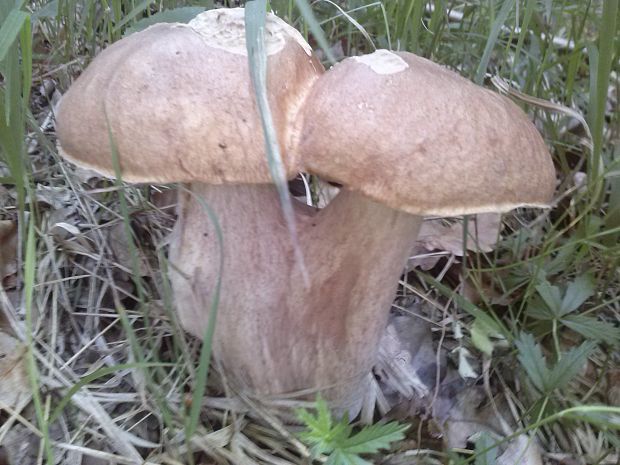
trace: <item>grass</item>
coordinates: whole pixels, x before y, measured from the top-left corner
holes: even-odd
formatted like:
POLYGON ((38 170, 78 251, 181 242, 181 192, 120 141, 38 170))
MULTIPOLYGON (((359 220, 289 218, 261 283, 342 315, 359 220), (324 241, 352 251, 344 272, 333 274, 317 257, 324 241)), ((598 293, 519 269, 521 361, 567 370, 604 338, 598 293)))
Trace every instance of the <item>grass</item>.
MULTIPOLYGON (((14 320, 26 347, 32 406, 0 412, 0 444, 8 444, 14 433, 34 439, 30 463, 80 463, 85 456, 97 456, 105 463, 196 463, 209 459, 218 463, 304 463, 310 452, 273 413, 273 408, 222 396, 227 385, 211 370, 206 396, 202 396, 209 356, 197 341, 185 335, 175 317, 166 272, 166 239, 174 220, 164 201, 168 187, 129 187, 75 173, 56 153, 52 119, 55 100, 106 44, 120 39, 129 28, 140 28, 146 18, 182 14, 178 7, 211 7, 211 1, 45 0, 0 2, 0 179, 8 195, 0 206, 0 218, 17 221, 21 241, 17 258, 21 264, 15 281, 3 280, 1 320, 14 320), (125 249, 114 239, 127 236, 125 249)), ((480 2, 403 0, 377 1, 351 0, 334 3, 325 1, 270 0, 270 8, 311 38, 314 48, 324 48, 325 63, 383 47, 413 51, 449 67, 480 84, 492 87, 491 76, 499 76, 528 97, 519 102, 534 120, 552 151, 559 182, 553 209, 542 211, 517 211, 504 216, 502 240, 493 253, 468 253, 459 265, 445 260, 430 272, 414 271, 404 276, 398 297, 423 299, 423 315, 440 328, 445 346, 472 354, 468 362, 481 373, 479 380, 512 409, 512 437, 529 432, 551 462, 577 457, 587 463, 610 463, 618 461, 618 405, 610 405, 614 380, 618 377, 620 304, 620 152, 618 0, 588 1, 485 0, 480 2), (566 109, 582 116, 587 128, 566 109)), ((416 444, 401 443, 374 463, 408 463, 412 456, 429 461, 483 462, 499 440, 481 439, 475 448, 453 452, 434 446, 421 422, 407 434, 416 444)))

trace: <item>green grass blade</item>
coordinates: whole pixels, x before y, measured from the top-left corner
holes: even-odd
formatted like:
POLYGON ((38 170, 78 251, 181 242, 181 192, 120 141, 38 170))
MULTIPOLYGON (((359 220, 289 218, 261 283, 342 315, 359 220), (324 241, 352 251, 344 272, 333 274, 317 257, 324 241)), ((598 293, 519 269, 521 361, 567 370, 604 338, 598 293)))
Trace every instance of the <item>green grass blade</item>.
POLYGON ((488 432, 482 431, 475 443, 475 458, 474 465, 494 465, 496 464, 498 452, 497 447, 488 432))
POLYGON ((54 465, 54 459, 49 436, 49 422, 45 414, 39 386, 39 375, 34 353, 35 349, 34 332, 33 321, 32 317, 33 311, 33 302, 36 268, 36 257, 35 234, 34 219, 31 215, 28 224, 25 253, 24 270, 24 292, 26 317, 27 369, 37 421, 43 437, 43 444, 46 460, 49 465, 54 465))
MULTIPOLYGON (((337 4, 331 0, 319 0, 327 3, 336 8, 342 17, 346 18, 348 22, 356 28, 360 33, 368 42, 373 49, 377 49, 372 38, 361 24, 346 11, 337 4)), ((388 30, 388 43, 390 43, 389 32, 388 30)), ((387 18, 386 20, 386 27, 387 25, 387 18)))
POLYGON ((497 41, 500 32, 515 4, 515 0, 505 0, 492 26, 491 31, 488 37, 483 54, 476 72, 474 81, 478 84, 482 84, 486 73, 493 49, 497 41))
POLYGON ((166 10, 141 19, 137 21, 125 30, 125 36, 141 31, 154 24, 159 23, 186 23, 207 9, 204 7, 182 7, 170 10, 166 10))
POLYGON ((14 9, 9 14, 0 28, 0 61, 3 61, 6 57, 9 51, 19 36, 23 26, 26 21, 29 21, 29 15, 21 10, 14 9))
POLYGON ((488 328, 497 334, 510 340, 512 339, 511 333, 499 319, 494 314, 490 314, 484 311, 456 292, 427 274, 418 271, 417 274, 421 279, 437 289, 445 296, 448 297, 453 298, 459 307, 460 307, 468 313, 478 319, 488 328))
POLYGON ((420 46, 420 35, 423 28, 422 23, 422 19, 424 11, 424 2, 421 0, 414 0, 412 15, 411 26, 411 41, 410 46, 412 52, 420 54, 421 53, 420 46))
POLYGON ((530 32, 529 25, 535 9, 536 0, 526 0, 526 4, 525 9, 523 16, 523 20, 520 26, 520 30, 514 55, 514 59, 511 76, 513 76, 516 69, 518 65, 521 55, 521 50, 522 50, 526 35, 530 32))
POLYGON ((82 388, 96 380, 105 376, 116 373, 122 370, 137 368, 158 367, 168 367, 173 365, 169 363, 126 363, 105 367, 98 369, 93 372, 81 377, 79 381, 71 386, 71 387, 51 413, 49 418, 49 422, 52 423, 58 418, 73 396, 82 388))
MULTIPOLYGON (((594 199, 598 198, 603 187, 602 166, 602 155, 604 144, 605 117, 607 101, 607 97, 610 75, 613 63, 617 68, 618 52, 614 45, 614 41, 618 36, 618 8, 619 0, 605 0, 603 4, 599 34, 597 71, 595 76, 596 84, 590 97, 594 104, 591 108, 594 112, 591 116, 591 122, 593 141, 592 163, 589 182, 594 183, 591 195, 594 199)), ((614 228, 614 224, 606 224, 614 228)), ((616 217, 612 216, 612 223, 616 217)))
MULTIPOLYGON (((139 270, 139 261, 137 249, 133 236, 129 219, 129 210, 122 184, 122 177, 118 149, 110 126, 107 112, 105 116, 111 153, 115 176, 115 183, 118 188, 120 210, 123 221, 130 256, 132 271, 132 278, 138 294, 138 300, 141 308, 145 308, 145 292, 139 270)), ((147 368, 145 353, 138 340, 124 308, 119 301, 115 301, 116 310, 130 343, 134 355, 137 359, 159 407, 164 421, 168 425, 172 425, 172 418, 171 413, 164 398, 159 391, 157 383, 153 380, 153 375, 147 368)), ((149 343, 153 343, 152 332, 147 313, 143 313, 147 332, 147 339, 149 343)), ((155 369, 160 365, 154 365, 155 369)))
MULTIPOLYGON (((302 15, 307 22, 311 32, 331 64, 335 64, 336 60, 331 50, 331 48, 322 29, 313 12, 307 0, 295 0, 296 3, 302 15)), ((255 1, 248 2, 246 6, 246 16, 247 14, 247 8, 255 9, 255 7, 251 6, 254 2, 264 5, 266 1, 262 0, 253 0, 255 1)))
POLYGON ((118 32, 124 26, 134 19, 139 15, 147 10, 147 8, 156 0, 143 0, 140 4, 133 9, 121 20, 116 23, 114 27, 114 32, 118 32))
POLYGON ((25 104, 29 103, 32 83, 32 34, 30 17, 28 20, 24 21, 20 34, 20 44, 22 64, 22 99, 25 104))
POLYGON ((600 22, 598 46, 593 45, 588 48, 590 64, 590 97, 588 117, 592 133, 593 145, 588 170, 588 187, 591 200, 595 205, 599 202, 603 186, 604 165, 602 156, 603 146, 603 135, 605 123, 605 109, 607 101, 607 90, 614 52, 613 43, 616 31, 616 20, 618 8, 618 0, 604 1, 600 22))
MULTIPOLYGON (((9 169, 11 177, 14 182, 20 221, 24 221, 25 201, 26 171, 23 158, 24 146, 24 114, 23 103, 20 95, 21 91, 21 84, 19 80, 19 71, 17 61, 12 59, 5 61, 6 69, 2 70, 6 79, 5 89, 0 88, 0 145, 4 159, 9 169), (4 111, 1 110, 4 105, 4 111)), ((17 50, 11 52, 9 56, 17 56, 17 50)))
POLYGON ((265 145, 270 173, 278 191, 284 216, 295 252, 295 256, 305 282, 309 282, 304 259, 298 240, 297 230, 292 202, 288 187, 284 165, 281 156, 276 131, 271 112, 267 95, 267 56, 264 47, 264 33, 266 17, 266 0, 255 0, 247 3, 245 11, 246 31, 246 41, 251 77, 262 122, 265 145))
MULTIPOLYGON (((609 205, 605 222, 606 231, 612 231, 620 229, 620 176, 610 178, 609 182, 610 184, 609 205)), ((611 234, 605 242, 605 243, 612 246, 618 243, 620 233, 611 234)), ((620 146, 617 146, 613 155, 613 159, 616 164, 620 166, 620 146)))

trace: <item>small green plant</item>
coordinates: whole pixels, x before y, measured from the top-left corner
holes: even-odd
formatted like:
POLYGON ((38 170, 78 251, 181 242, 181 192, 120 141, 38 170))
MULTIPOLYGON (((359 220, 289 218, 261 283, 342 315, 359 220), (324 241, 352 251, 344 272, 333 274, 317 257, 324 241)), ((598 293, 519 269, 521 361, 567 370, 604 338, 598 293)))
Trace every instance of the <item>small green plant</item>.
POLYGON ((593 351, 597 344, 592 341, 587 341, 580 345, 562 354, 558 355, 556 363, 550 368, 548 366, 540 345, 536 344, 534 337, 527 333, 523 333, 515 343, 519 352, 518 359, 525 370, 534 387, 541 393, 545 395, 549 395, 556 389, 561 389, 567 386, 570 381, 581 371, 584 364, 593 351))
POLYGON ((556 343, 556 349, 559 355, 559 344, 557 335, 561 326, 567 327, 588 339, 609 344, 618 344, 620 340, 620 329, 612 325, 599 320, 596 316, 577 312, 595 292, 593 277, 586 275, 578 277, 563 287, 554 286, 545 280, 536 286, 537 294, 528 307, 526 313, 529 317, 537 321, 541 327, 550 326, 556 343))
POLYGON ((367 426, 354 433, 346 414, 341 420, 336 421, 332 418, 326 402, 319 397, 315 403, 316 414, 314 414, 305 409, 298 409, 297 414, 298 418, 304 423, 307 429, 300 434, 300 439, 310 446, 313 458, 323 455, 327 456, 326 465, 368 465, 372 463, 360 457, 360 454, 370 454, 375 453, 381 449, 389 449, 391 442, 403 440, 405 431, 410 427, 397 422, 379 423, 367 426))
POLYGON ((481 432, 477 439, 475 443, 475 458, 474 465, 495 465, 497 462, 497 449, 494 445, 493 440, 487 432, 481 432))

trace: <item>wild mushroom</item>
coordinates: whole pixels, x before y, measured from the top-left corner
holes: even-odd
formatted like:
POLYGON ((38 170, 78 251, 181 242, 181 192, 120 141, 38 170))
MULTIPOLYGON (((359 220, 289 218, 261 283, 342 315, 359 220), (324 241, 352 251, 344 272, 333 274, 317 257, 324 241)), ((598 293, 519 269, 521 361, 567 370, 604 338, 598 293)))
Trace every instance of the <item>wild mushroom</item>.
POLYGON ((177 222, 170 252, 171 278, 178 312, 185 329, 198 336, 203 335, 215 287, 221 272, 221 291, 213 352, 236 388, 260 396, 321 392, 339 409, 358 411, 386 321, 397 280, 405 265, 424 214, 454 215, 491 211, 504 211, 523 205, 545 206, 554 190, 554 170, 543 140, 521 110, 507 99, 475 85, 448 70, 412 54, 379 51, 367 56, 348 58, 320 77, 321 68, 298 33, 271 14, 268 19, 269 91, 289 177, 302 170, 342 184, 343 189, 327 207, 317 212, 295 204, 299 241, 311 282, 303 283, 277 193, 269 178, 258 116, 253 101, 245 51, 242 10, 210 10, 188 25, 159 25, 116 43, 96 58, 63 99, 57 120, 60 142, 67 158, 109 175, 113 174, 106 118, 116 141, 124 180, 139 182, 187 182, 187 190, 180 194, 177 222), (223 252, 201 200, 217 215, 223 236, 223 252), (222 251, 225 260, 221 271, 217 258, 222 251))

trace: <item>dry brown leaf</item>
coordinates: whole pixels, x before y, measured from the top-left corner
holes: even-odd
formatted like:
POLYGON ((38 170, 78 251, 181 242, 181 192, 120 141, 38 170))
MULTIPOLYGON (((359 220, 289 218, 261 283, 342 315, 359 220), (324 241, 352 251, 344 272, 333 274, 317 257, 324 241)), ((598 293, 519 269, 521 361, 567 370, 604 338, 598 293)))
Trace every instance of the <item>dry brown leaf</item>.
POLYGON ((48 186, 41 184, 36 184, 35 201, 38 203, 47 205, 53 209, 60 209, 72 205, 75 201, 73 192, 65 187, 55 186, 48 186))
POLYGON ((16 223, 9 220, 0 220, 0 283, 6 278, 16 273, 17 269, 17 262, 18 232, 16 223))
POLYGON ((493 277, 491 273, 481 273, 477 276, 480 282, 475 282, 469 274, 464 281, 462 279, 463 296, 469 301, 476 305, 480 304, 482 302, 488 302, 492 304, 503 305, 509 305, 512 301, 511 297, 503 295, 495 286, 492 279, 493 277))
POLYGON ((391 317, 380 343, 377 363, 373 370, 378 377, 384 395, 392 407, 405 400, 428 397, 436 383, 437 358, 429 323, 421 319, 405 315, 391 317))
MULTIPOLYGON (((463 221, 458 221, 448 225, 441 219, 425 220, 420 230, 413 253, 412 265, 421 267, 423 269, 430 269, 436 264, 440 256, 428 256, 428 252, 435 251, 447 252, 456 256, 462 256, 464 251, 463 240, 463 221)), ((493 213, 485 213, 469 217, 467 228, 468 235, 467 242, 467 250, 474 252, 491 252, 495 247, 500 236, 501 226, 501 214, 493 213)))
POLYGON ((18 411, 29 402, 31 395, 26 368, 25 357, 26 350, 25 346, 16 339, 5 333, 0 331, 0 410, 7 407, 18 411))
POLYGON ((44 213, 46 217, 47 229, 47 233, 51 235, 64 252, 73 254, 90 255, 96 254, 91 244, 85 234, 75 225, 78 221, 75 214, 77 210, 74 205, 44 213))
MULTIPOLYGON (((12 199, 10 191, 5 187, 4 186, 0 185, 0 205, 1 205, 5 206, 9 204, 10 200, 12 199)), ((0 177, 2 172, 0 168, 0 177)))
POLYGON ((315 176, 311 177, 305 174, 299 174, 297 177, 289 182, 289 188, 292 195, 300 202, 306 205, 321 209, 325 208, 338 194, 341 189, 334 185, 315 176))
MULTIPOLYGON (((428 220, 423 223, 417 240, 427 251, 436 250, 442 250, 450 252, 457 256, 463 256, 463 223, 459 221, 446 226, 441 220, 428 220)), ((467 250, 475 252, 491 252, 495 247, 499 236, 501 224, 501 215, 494 213, 477 214, 469 219, 467 229, 468 229, 467 250)))
MULTIPOLYGON (((116 264, 128 272, 132 272, 133 265, 131 251, 128 238, 126 233, 125 224, 121 222, 118 222, 113 225, 105 229, 108 241, 108 244, 114 256, 116 264)), ((146 264, 146 259, 138 246, 135 251, 138 255, 138 264, 140 276, 144 276, 148 275, 148 267, 146 264)))
POLYGON ((448 448, 466 448, 468 439, 475 433, 484 430, 485 419, 480 419, 480 409, 486 398, 483 388, 462 379, 457 371, 451 369, 446 377, 442 382, 438 393, 432 405, 432 417, 448 448))
POLYGON ((72 224, 76 224, 80 222, 80 220, 77 214, 78 208, 75 203, 63 208, 47 211, 45 213, 45 222, 50 226, 60 222, 64 222, 72 224))
MULTIPOLYGON (((84 454, 81 465, 109 465, 109 461, 102 458, 96 457, 90 455, 84 454)), ((89 444, 89 449, 100 451, 105 450, 105 446, 99 441, 96 440, 89 444)))
POLYGON ((510 441, 502 454, 497 457, 496 464, 499 465, 542 465, 543 463, 541 449, 535 438, 522 434, 510 441))
POLYGON ((79 181, 80 183, 84 184, 91 185, 91 182, 98 180, 102 177, 99 173, 93 170, 75 165, 72 165, 72 170, 75 176, 79 181))
MULTIPOLYGON (((36 465, 40 463, 38 455, 39 455, 41 438, 34 431, 19 423, 15 423, 8 431, 3 440, 2 446, 5 450, 6 465, 36 465)), ((53 465, 78 465, 78 461, 72 460, 68 454, 60 448, 53 448, 53 465)), ((55 423, 50 426, 48 433, 53 442, 60 441, 63 437, 63 431, 59 424, 55 423)))
POLYGON ((315 190, 316 190, 315 194, 317 198, 317 204, 314 206, 320 209, 325 208, 339 193, 341 189, 329 183, 317 178, 314 183, 315 190))
MULTIPOLYGON (((482 432, 486 432, 499 443, 505 434, 511 433, 504 419, 511 417, 509 407, 504 403, 496 403, 498 411, 489 403, 483 387, 476 385, 470 385, 463 383, 455 372, 451 372, 443 382, 438 396, 433 405, 433 418, 437 425, 447 447, 452 448, 466 448, 469 442, 482 432)), ((496 461, 498 465, 543 465, 541 450, 536 439, 525 434, 521 434, 499 446, 496 461)))
POLYGON ((2 445, 4 449, 6 462, 7 465, 33 465, 37 463, 37 458, 40 440, 34 434, 21 424, 15 424, 7 433, 4 438, 2 445))
POLYGON ((612 368, 607 374, 607 395, 608 401, 610 405, 616 407, 620 407, 620 368, 612 368))

